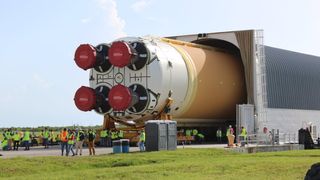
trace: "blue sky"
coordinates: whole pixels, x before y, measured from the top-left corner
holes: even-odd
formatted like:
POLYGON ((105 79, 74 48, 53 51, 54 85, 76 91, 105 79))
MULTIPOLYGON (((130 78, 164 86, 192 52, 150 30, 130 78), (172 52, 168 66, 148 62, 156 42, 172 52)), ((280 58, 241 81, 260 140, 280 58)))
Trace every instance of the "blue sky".
POLYGON ((88 72, 84 71, 76 66, 73 60, 74 52, 78 45, 82 43, 89 43, 94 45, 105 42, 109 42, 116 38, 124 36, 142 36, 147 35, 166 36, 206 32, 214 32, 249 29, 264 29, 265 44, 276 47, 314 55, 320 56, 320 22, 320 1, 314 0, 268 0, 264 1, 244 0, 226 0, 222 1, 206 0, 191 1, 181 0, 77 0, 50 1, 46 0, 30 0, 26 1, 10 0, 2 0, 0 4, 0 64, 1 68, 0 73, 0 127, 35 126, 49 125, 54 126, 78 124, 83 125, 91 125, 102 124, 102 117, 93 112, 80 112, 74 105, 73 98, 75 91, 82 85, 88 85, 88 72))

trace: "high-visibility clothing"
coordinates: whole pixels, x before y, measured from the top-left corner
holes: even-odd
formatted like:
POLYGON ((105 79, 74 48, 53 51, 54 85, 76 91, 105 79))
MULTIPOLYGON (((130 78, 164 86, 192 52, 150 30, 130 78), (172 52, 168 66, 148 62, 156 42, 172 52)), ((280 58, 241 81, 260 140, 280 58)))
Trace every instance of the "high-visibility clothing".
POLYGON ((242 128, 240 135, 241 136, 246 137, 247 136, 247 132, 245 128, 242 128))
POLYGON ((7 139, 11 139, 12 137, 11 136, 11 132, 7 131, 5 134, 5 135, 7 139))
POLYGON ((28 131, 26 131, 24 132, 23 141, 29 141, 30 139, 30 132, 28 131))
POLYGON ((62 131, 60 134, 60 140, 63 142, 67 142, 68 141, 67 137, 68 139, 68 132, 66 131, 62 131))
POLYGON ((49 137, 49 131, 44 131, 43 135, 43 139, 44 138, 48 139, 49 137))
POLYGON ((74 133, 70 133, 69 135, 68 133, 68 144, 74 144, 74 133))
POLYGON ((145 142, 145 132, 141 132, 140 136, 140 140, 141 142, 145 142))
POLYGON ((192 132, 193 137, 194 136, 198 134, 198 130, 196 129, 195 128, 192 132))
POLYGON ((2 143, 2 148, 6 147, 7 145, 8 147, 8 140, 4 140, 2 143))
POLYGON ((222 132, 219 128, 219 130, 217 130, 216 135, 216 137, 222 137, 222 132))
POLYGON ((124 136, 124 134, 122 130, 120 130, 118 134, 119 139, 120 138, 123 138, 124 136))
POLYGON ((191 136, 191 130, 187 129, 189 130, 186 130, 186 136, 191 136))
POLYGON ((13 136, 13 140, 15 141, 19 141, 20 140, 20 136, 19 133, 15 133, 13 136))
POLYGON ((118 137, 118 136, 117 132, 112 132, 111 135, 111 139, 117 139, 118 137))
POLYGON ((79 141, 84 140, 79 137, 82 136, 83 136, 84 139, 84 132, 83 131, 79 131, 77 134, 76 140, 79 141))
POLYGON ((204 138, 204 135, 200 133, 197 135, 199 138, 204 138))
POLYGON ((108 130, 101 130, 100 133, 100 137, 102 137, 103 138, 108 136, 107 131, 108 130))

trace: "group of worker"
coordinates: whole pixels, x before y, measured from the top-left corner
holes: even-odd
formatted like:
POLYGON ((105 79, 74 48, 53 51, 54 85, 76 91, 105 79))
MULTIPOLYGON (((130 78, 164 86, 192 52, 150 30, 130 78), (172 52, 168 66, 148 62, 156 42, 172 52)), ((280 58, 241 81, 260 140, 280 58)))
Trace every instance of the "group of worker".
POLYGON ((120 139, 123 139, 124 138, 124 134, 123 130, 116 130, 114 129, 110 130, 106 129, 102 129, 100 132, 100 146, 105 147, 111 147, 112 145, 112 141, 120 139))
POLYGON ((2 149, 5 150, 14 150, 18 151, 18 150, 20 146, 24 146, 26 148, 23 150, 29 150, 30 148, 30 144, 32 144, 35 140, 38 145, 38 140, 37 142, 36 138, 41 139, 42 143, 45 148, 48 148, 49 142, 53 143, 53 141, 56 141, 56 136, 55 138, 54 133, 51 129, 50 131, 46 128, 42 130, 40 135, 36 136, 35 132, 31 132, 28 128, 21 130, 14 129, 8 128, 10 129, 5 129, 3 133, 2 134, 3 138, 2 143, 2 149))
POLYGON ((196 129, 185 129, 187 130, 182 129, 182 134, 185 130, 186 141, 187 139, 186 143, 189 144, 191 144, 191 141, 194 140, 197 142, 201 143, 205 141, 204 140, 205 136, 196 129))
POLYGON ((73 156, 78 155, 78 151, 80 156, 82 155, 82 154, 83 145, 86 138, 89 151, 89 155, 95 155, 95 146, 94 142, 96 137, 96 133, 93 129, 89 129, 86 131, 82 130, 81 128, 71 129, 64 128, 60 133, 61 156, 63 156, 64 154, 64 149, 66 153, 65 155, 68 156, 71 152, 73 156), (75 148, 75 152, 74 150, 73 148, 75 148))
MULTIPOLYGON (((235 132, 232 126, 230 124, 229 127, 227 129, 226 134, 228 141, 228 147, 233 147, 235 146, 234 142, 235 140, 235 136, 234 134, 235 132)), ((245 127, 243 126, 241 126, 239 137, 239 144, 240 146, 244 146, 247 142, 247 131, 245 127)))

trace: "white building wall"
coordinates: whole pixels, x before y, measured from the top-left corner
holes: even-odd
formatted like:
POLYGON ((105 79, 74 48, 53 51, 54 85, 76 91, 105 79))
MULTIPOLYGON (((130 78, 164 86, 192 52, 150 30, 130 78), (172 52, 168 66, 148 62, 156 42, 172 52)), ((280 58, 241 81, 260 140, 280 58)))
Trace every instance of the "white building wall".
POLYGON ((310 125, 309 124, 310 122, 314 126, 316 126, 316 137, 320 137, 320 111, 310 110, 305 110, 285 109, 281 109, 267 108, 267 127, 269 130, 274 129, 279 129, 281 133, 285 133, 298 134, 298 130, 301 128, 305 128, 310 125))

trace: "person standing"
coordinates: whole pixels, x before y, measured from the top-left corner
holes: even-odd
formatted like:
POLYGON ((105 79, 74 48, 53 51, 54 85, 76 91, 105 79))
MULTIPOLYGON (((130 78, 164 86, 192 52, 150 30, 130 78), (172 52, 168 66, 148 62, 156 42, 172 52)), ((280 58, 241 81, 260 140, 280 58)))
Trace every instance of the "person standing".
POLYGON ((145 144, 144 146, 145 140, 145 132, 143 129, 140 133, 139 140, 139 147, 140 151, 145 151, 145 144))
POLYGON ((89 155, 95 155, 95 149, 94 144, 95 138, 95 134, 93 130, 89 129, 88 136, 88 143, 89 151, 89 155))
POLYGON ((246 128, 245 129, 242 125, 241 129, 240 133, 241 132, 239 136, 240 141, 240 145, 243 146, 245 146, 246 142, 247 133, 246 128))
POLYGON ((231 147, 229 146, 234 146, 234 131, 231 125, 229 125, 229 129, 228 127, 226 135, 228 139, 228 146, 231 147))
POLYGON ((105 147, 106 145, 107 134, 107 130, 106 129, 102 129, 100 132, 100 146, 105 147))
POLYGON ((49 138, 49 132, 47 128, 45 128, 42 135, 43 139, 43 144, 45 149, 48 148, 49 138))
POLYGON ((73 131, 69 129, 67 137, 68 137, 67 147, 66 156, 68 156, 70 152, 71 151, 73 155, 71 156, 75 156, 75 154, 73 150, 74 142, 74 133, 73 131))
POLYGON ((222 134, 221 128, 220 128, 216 131, 216 135, 218 144, 221 144, 222 134))
POLYGON ((61 147, 61 156, 63 156, 64 152, 64 150, 65 148, 67 153, 68 139, 68 133, 65 127, 61 133, 60 132, 61 147))
POLYGON ((84 143, 85 136, 84 131, 81 130, 83 129, 79 129, 78 133, 77 131, 76 142, 76 155, 78 155, 78 151, 80 148, 80 156, 82 155, 83 141, 84 143))
POLYGON ((30 133, 28 129, 26 129, 23 136, 23 139, 22 139, 25 146, 25 150, 24 148, 25 152, 26 150, 30 150, 30 143, 29 145, 31 137, 30 133))
POLYGON ((14 149, 12 149, 18 151, 20 139, 20 133, 17 131, 16 131, 13 136, 13 138, 14 144, 13 142, 14 146, 14 149))

